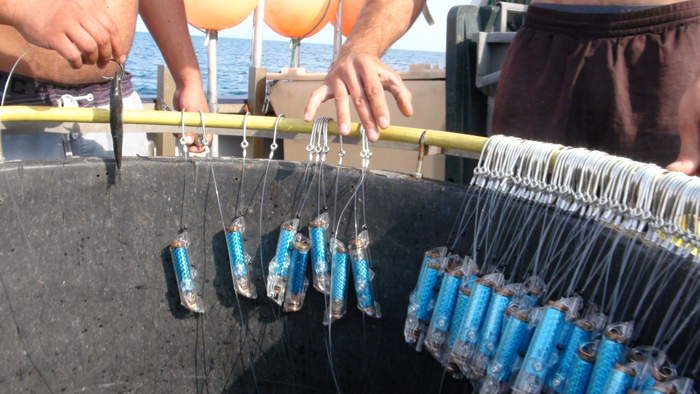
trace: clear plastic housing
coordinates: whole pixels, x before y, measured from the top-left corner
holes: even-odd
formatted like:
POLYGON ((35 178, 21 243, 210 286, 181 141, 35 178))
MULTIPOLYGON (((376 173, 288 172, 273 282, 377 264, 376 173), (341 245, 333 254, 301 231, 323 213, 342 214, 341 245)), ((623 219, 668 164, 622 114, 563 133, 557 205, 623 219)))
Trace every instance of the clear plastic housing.
POLYGON ((190 262, 188 254, 189 239, 186 231, 181 234, 170 244, 169 248, 174 267, 175 273, 181 304, 189 310, 199 313, 204 313, 204 309, 202 301, 198 293, 198 287, 195 281, 196 273, 190 262))
POLYGON ((374 273, 371 268, 368 250, 370 242, 367 230, 363 230, 354 241, 350 242, 349 249, 358 304, 358 308, 366 315, 371 317, 380 318, 381 316, 380 304, 376 301, 373 283, 374 273))
POLYGON ((457 255, 451 255, 446 258, 447 263, 446 273, 443 278, 426 337, 425 344, 426 348, 430 351, 437 360, 442 360, 446 349, 452 320, 460 289, 464 275, 462 258, 457 255))
POLYGON ((348 274, 350 267, 348 252, 347 248, 337 239, 333 238, 330 243, 331 247, 331 285, 329 293, 329 301, 324 318, 324 324, 329 324, 343 317, 346 312, 348 274))
POLYGON ((294 219, 284 222, 280 227, 280 232, 275 255, 268 265, 267 289, 267 296, 279 305, 283 305, 289 276, 289 269, 291 262, 292 247, 299 225, 299 219, 294 219))
POLYGON ((329 215, 327 212, 322 214, 309 223, 309 233, 311 244, 311 257, 312 267, 313 287, 318 291, 325 294, 329 294, 330 290, 330 284, 331 280, 326 236, 329 223, 329 215))
POLYGON ((404 336, 407 343, 418 351, 421 350, 436 301, 447 261, 445 257, 447 253, 447 247, 439 247, 428 250, 424 255, 416 288, 412 291, 409 297, 409 304, 404 329, 404 336))
POLYGON ((309 257, 310 247, 310 242, 308 238, 297 232, 294 240, 289 271, 289 277, 283 310, 286 312, 294 312, 298 311, 302 308, 309 282, 305 275, 309 257))
POLYGON ((230 264, 234 288, 237 293, 251 299, 257 298, 257 293, 256 288, 252 280, 250 266, 251 257, 245 251, 245 221, 243 217, 238 217, 232 221, 230 225, 226 227, 225 234, 230 260, 230 264))

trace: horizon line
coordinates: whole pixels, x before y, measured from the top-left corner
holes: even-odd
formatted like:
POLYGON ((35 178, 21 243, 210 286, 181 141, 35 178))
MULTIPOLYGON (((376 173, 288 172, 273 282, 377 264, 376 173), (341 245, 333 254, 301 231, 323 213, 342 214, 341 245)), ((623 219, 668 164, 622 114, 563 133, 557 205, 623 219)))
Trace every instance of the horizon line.
MULTIPOLYGON (((446 52, 445 50, 439 51, 417 50, 403 49, 393 48, 389 48, 387 51, 421 52, 436 53, 440 53, 444 54, 446 52)), ((219 36, 218 38, 219 40, 224 39, 246 40, 250 41, 252 38, 229 37, 225 36, 219 36)), ((273 42, 288 43, 290 40, 268 39, 263 39, 263 42, 273 42)), ((332 48, 333 44, 307 42, 303 45, 311 45, 328 46, 332 48)), ((190 37, 205 37, 206 35, 198 31, 194 33, 190 30, 190 37)), ((141 33, 146 34, 150 36, 150 32, 137 30, 136 33, 141 33)))

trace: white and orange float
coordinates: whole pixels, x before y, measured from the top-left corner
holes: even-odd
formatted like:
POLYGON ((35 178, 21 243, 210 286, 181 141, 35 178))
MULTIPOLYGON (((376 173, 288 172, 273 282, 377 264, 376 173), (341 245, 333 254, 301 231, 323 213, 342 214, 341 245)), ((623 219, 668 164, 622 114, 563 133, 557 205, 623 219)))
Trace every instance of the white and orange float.
MULTIPOLYGON (((363 7, 367 0, 343 0, 342 13, 342 32, 343 36, 348 37, 363 7)), ((337 25, 337 20, 335 12, 330 21, 334 27, 337 25)))
POLYGON ((248 17, 258 4, 259 0, 184 0, 187 21, 192 25, 203 30, 214 30, 219 31, 236 26, 242 22, 248 17))
POLYGON ((328 23, 335 13, 339 4, 339 0, 266 0, 264 19, 266 24, 277 33, 288 38, 299 39, 310 37, 318 32, 328 23))

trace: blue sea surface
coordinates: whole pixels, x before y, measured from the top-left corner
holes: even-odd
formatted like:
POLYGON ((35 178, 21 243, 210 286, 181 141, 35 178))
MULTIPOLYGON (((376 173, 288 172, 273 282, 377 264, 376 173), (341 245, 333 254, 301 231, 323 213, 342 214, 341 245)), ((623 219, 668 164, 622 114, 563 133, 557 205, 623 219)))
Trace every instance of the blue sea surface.
MULTIPOLYGON (((248 70, 252 63, 250 57, 252 40, 220 37, 218 44, 218 96, 247 96, 248 70)), ((125 69, 133 74, 133 86, 139 94, 153 95, 157 94, 157 64, 166 64, 150 33, 136 32, 125 69)), ((432 52, 397 50, 390 49, 381 60, 397 71, 408 69, 410 63, 429 63, 434 64, 442 62, 444 58, 444 52, 432 52)), ((332 60, 332 45, 301 43, 301 65, 309 72, 326 72, 332 60)), ((282 67, 289 67, 291 59, 291 50, 288 42, 272 41, 263 41, 263 66, 267 67, 268 72, 279 72, 282 67)), ((193 35, 192 39, 202 74, 205 91, 207 84, 207 49, 203 44, 206 37, 193 35)))

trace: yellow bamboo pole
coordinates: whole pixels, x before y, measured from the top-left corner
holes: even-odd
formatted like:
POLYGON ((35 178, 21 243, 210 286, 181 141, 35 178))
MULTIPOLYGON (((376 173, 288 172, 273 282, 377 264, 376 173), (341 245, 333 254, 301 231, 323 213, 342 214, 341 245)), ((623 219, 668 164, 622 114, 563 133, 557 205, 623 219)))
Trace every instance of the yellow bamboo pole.
MULTIPOLYGON (((97 123, 109 123, 109 110, 103 109, 75 108, 31 106, 5 106, 0 109, 0 121, 36 121, 59 122, 97 123)), ((396 126, 392 126, 380 131, 380 140, 418 144, 421 134, 426 131, 425 141, 426 145, 472 152, 480 154, 487 139, 483 137, 442 131, 396 126)), ((167 125, 178 126, 182 124, 182 116, 181 112, 157 111, 123 110, 123 123, 134 124, 167 125)), ((204 114, 206 127, 219 128, 243 129, 244 115, 226 114, 204 114)), ((279 123, 278 132, 304 133, 309 135, 314 124, 300 119, 282 118, 279 123)), ((247 128, 254 130, 273 131, 276 118, 250 115, 247 118, 247 128)), ((201 127, 200 113, 185 113, 185 125, 192 127, 201 127)), ((360 125, 352 122, 350 135, 354 137, 360 137, 360 125)), ((328 126, 328 132, 332 135, 338 135, 337 122, 330 122, 328 126)), ((216 134, 216 129, 210 131, 216 134)))

